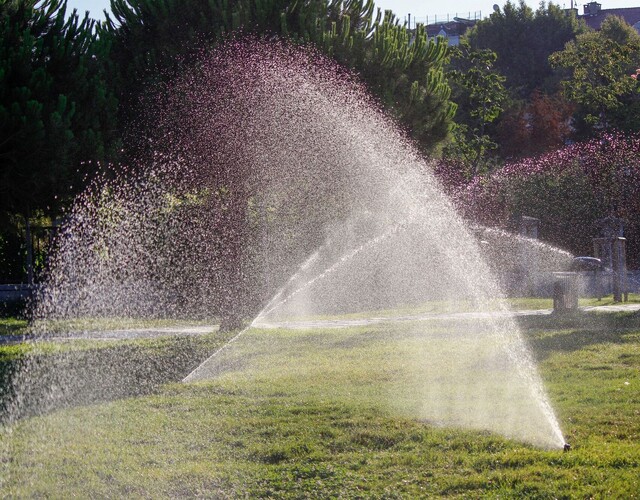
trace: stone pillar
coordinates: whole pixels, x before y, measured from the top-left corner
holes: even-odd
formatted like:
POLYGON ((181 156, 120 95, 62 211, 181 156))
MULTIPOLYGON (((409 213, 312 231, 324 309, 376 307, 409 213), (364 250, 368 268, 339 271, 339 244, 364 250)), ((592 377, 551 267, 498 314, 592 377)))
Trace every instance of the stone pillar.
POLYGON ((521 216, 519 222, 519 234, 522 236, 534 239, 538 239, 538 231, 540 223, 540 219, 532 217, 526 216, 521 216))
MULTIPOLYGON (((538 252, 531 244, 526 241, 522 240, 520 244, 520 261, 523 266, 522 293, 529 296, 535 296, 537 295, 540 282, 540 278, 538 256, 538 252)), ((521 237, 532 239, 538 239, 538 231, 540 223, 540 219, 528 216, 521 216, 518 221, 518 232, 521 237)))
POLYGON ((619 302, 628 300, 627 270, 626 263, 626 240, 623 236, 624 223, 622 219, 611 217, 599 220, 597 225, 601 228, 602 236, 593 240, 594 246, 594 256, 600 259, 605 267, 612 270, 612 284, 614 301, 619 302))
POLYGON ((624 220, 620 218, 610 216, 599 220, 596 223, 601 232, 601 237, 624 237, 624 220))

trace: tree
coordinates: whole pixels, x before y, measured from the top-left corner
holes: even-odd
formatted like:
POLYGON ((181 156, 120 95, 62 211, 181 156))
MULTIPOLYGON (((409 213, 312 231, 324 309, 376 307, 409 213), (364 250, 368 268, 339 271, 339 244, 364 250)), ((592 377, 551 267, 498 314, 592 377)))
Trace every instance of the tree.
POLYGON ((459 48, 451 48, 453 70, 448 73, 453 85, 453 99, 458 105, 458 111, 453 142, 445 151, 446 156, 459 159, 470 168, 470 179, 481 171, 481 162, 486 161, 488 154, 498 147, 488 133, 487 127, 496 120, 503 110, 503 103, 507 96, 504 84, 505 78, 493 68, 497 55, 489 49, 473 50, 467 42, 463 41, 459 48))
MULTIPOLYGON (((206 68, 206 55, 210 48, 244 37, 259 41, 266 50, 281 51, 263 43, 265 39, 285 39, 288 43, 313 46, 339 63, 345 68, 357 72, 371 91, 407 130, 424 152, 435 150, 448 133, 455 106, 448 101, 450 90, 443 73, 447 47, 445 40, 430 41, 423 26, 412 33, 398 23, 392 13, 374 15, 373 0, 312 0, 304 2, 285 0, 241 0, 237 2, 192 0, 112 0, 113 15, 102 28, 101 35, 112 43, 112 53, 118 73, 112 81, 119 82, 119 93, 124 102, 122 117, 124 123, 133 123, 138 116, 139 102, 145 103, 145 96, 150 95, 156 109, 165 117, 172 113, 172 97, 166 98, 170 106, 158 108, 157 101, 164 82, 180 81, 177 75, 188 74, 200 65, 206 68)), ((216 182, 207 201, 219 215, 214 228, 219 239, 217 251, 224 263, 213 281, 222 283, 220 310, 223 328, 235 328, 253 305, 246 292, 254 288, 247 286, 246 255, 250 233, 249 207, 252 202, 250 185, 251 167, 234 151, 210 168, 216 182)), ((223 70, 216 67, 208 80, 223 90, 212 98, 219 100, 229 82, 217 76, 223 70)), ((184 153, 195 164, 201 158, 210 156, 211 140, 204 140, 202 154, 184 153)), ((189 130, 200 130, 195 126, 169 126, 170 130, 181 130, 192 135, 189 130)), ((136 137, 154 136, 155 130, 145 130, 136 132, 136 137)), ((210 102, 206 107, 225 113, 219 102, 210 102)), ((158 122, 150 115, 148 124, 156 130, 158 122)), ((220 116, 209 116, 207 123, 220 122, 220 116)), ((234 109, 233 121, 241 120, 239 109, 234 109)), ((221 145, 214 154, 218 158, 225 145, 221 145)), ((196 113, 178 112, 192 119, 196 113)), ((251 61, 237 60, 238 67, 251 61)), ((174 137, 172 146, 183 143, 174 137)), ((192 136, 184 139, 194 145, 192 136)), ((189 93, 190 82, 183 82, 189 93)))
MULTIPOLYGON (((450 100, 451 90, 444 73, 444 66, 447 55, 447 41, 443 38, 429 40, 424 26, 420 25, 411 33, 404 26, 400 26, 392 14, 388 11, 381 22, 377 20, 371 23, 371 37, 361 31, 353 41, 348 38, 344 44, 348 49, 343 56, 335 57, 338 62, 351 68, 359 74, 371 92, 381 100, 388 112, 394 116, 425 154, 430 155, 440 148, 449 135, 456 106, 450 100), (357 51, 350 49, 356 47, 356 39, 359 46, 357 51)), ((347 24, 350 18, 346 17, 343 22, 347 24)), ((343 26, 342 33, 346 30, 348 26, 343 26)), ((333 44, 340 43, 337 38, 333 44)))
MULTIPOLYGON (((487 50, 497 54, 490 71, 505 77, 502 84, 506 92, 500 103, 502 110, 485 128, 485 146, 473 150, 495 151, 495 158, 485 158, 481 161, 496 160, 500 162, 506 158, 551 150, 565 138, 568 108, 557 95, 559 90, 558 73, 554 72, 548 61, 549 55, 560 49, 584 29, 584 25, 577 20, 573 12, 566 11, 552 3, 541 5, 535 12, 522 0, 517 4, 507 0, 503 8, 495 11, 489 18, 480 21, 464 36, 473 51, 487 50)), ((460 109, 458 121, 462 122, 456 133, 459 137, 464 129, 473 130, 465 118, 473 107, 470 102, 455 97, 460 109)))
MULTIPOLYGON (((78 189, 81 161, 101 160, 107 152, 115 102, 107 90, 101 72, 94 22, 86 16, 81 21, 76 13, 66 17, 66 0, 0 1, 0 135, 3 139, 0 145, 1 210, 11 214, 20 214, 25 223, 28 253, 31 247, 30 220, 36 211, 55 215, 62 205, 78 189)), ((29 283, 33 280, 32 266, 28 257, 29 283)))
POLYGON ((546 6, 543 1, 535 12, 523 1, 517 5, 508 0, 502 9, 492 13, 489 18, 479 21, 466 35, 473 49, 489 49, 497 53, 496 69, 506 77, 506 85, 516 98, 526 98, 536 89, 554 91, 545 87, 553 86, 553 72, 548 60, 551 54, 561 49, 578 34, 584 30, 583 25, 579 23, 573 13, 568 13, 557 5, 550 3, 546 6))
POLYGON ((589 31, 579 35, 574 41, 569 42, 563 50, 553 54, 549 59, 554 67, 566 71, 566 77, 562 84, 562 90, 566 98, 579 106, 578 115, 578 124, 584 134, 591 135, 603 129, 618 129, 630 131, 640 130, 640 101, 636 82, 632 76, 640 65, 640 35, 620 17, 608 16, 602 24, 600 31, 589 31))
POLYGON ((413 34, 400 24, 390 12, 374 14, 373 0, 313 0, 302 2, 287 0, 240 0, 236 2, 192 0, 112 0, 113 20, 109 15, 100 35, 111 40, 115 72, 112 76, 123 104, 121 111, 122 123, 129 123, 140 115, 141 96, 160 82, 170 80, 199 59, 202 50, 215 45, 235 33, 262 36, 269 34, 302 44, 312 44, 345 66, 357 72, 390 113, 394 114, 425 153, 437 149, 450 130, 454 107, 449 100, 450 90, 442 71, 447 51, 445 40, 429 41, 423 26, 413 34))
POLYGON ((575 107, 559 94, 549 96, 539 91, 534 91, 529 100, 523 102, 522 106, 513 106, 501 118, 496 135, 500 148, 501 155, 506 158, 521 158, 551 151, 560 147, 571 137, 573 132, 571 126, 572 117, 575 107))

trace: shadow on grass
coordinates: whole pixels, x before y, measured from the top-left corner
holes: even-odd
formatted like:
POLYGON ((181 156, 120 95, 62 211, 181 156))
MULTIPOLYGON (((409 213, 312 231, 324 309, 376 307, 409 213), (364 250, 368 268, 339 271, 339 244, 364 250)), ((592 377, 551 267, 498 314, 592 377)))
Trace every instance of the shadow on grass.
MULTIPOLYGON (((0 359, 0 422, 43 414, 62 408, 109 401, 154 393, 164 384, 180 381, 226 341, 227 337, 217 335, 213 338, 167 338, 160 342, 144 343, 119 343, 76 349, 70 346, 59 352, 32 352, 25 355, 0 359)), ((590 312, 571 317, 525 316, 518 318, 521 328, 538 360, 543 360, 555 352, 574 352, 591 346, 605 343, 622 344, 637 342, 640 336, 640 313, 612 313, 602 314, 590 312)), ((239 367, 223 363, 216 367, 216 375, 239 367)), ((379 332, 373 331, 382 339, 389 333, 381 326, 379 332)), ((367 327, 367 341, 371 341, 372 329, 367 327)), ((346 347, 354 347, 352 338, 346 347)), ((415 334, 412 328, 408 334, 415 334)))
POLYGON ((572 316, 537 316, 519 317, 518 322, 537 358, 541 360, 556 352, 570 353, 599 344, 625 344, 638 341, 640 334, 640 315, 636 312, 610 313, 582 312, 572 316))
POLYGON ((0 423, 43 414, 63 408, 150 394, 156 392, 163 384, 181 381, 187 374, 209 356, 212 351, 224 342, 224 337, 217 340, 204 340, 200 338, 168 338, 153 344, 122 344, 76 349, 71 348, 57 352, 43 352, 33 351, 21 356, 0 359, 0 423))

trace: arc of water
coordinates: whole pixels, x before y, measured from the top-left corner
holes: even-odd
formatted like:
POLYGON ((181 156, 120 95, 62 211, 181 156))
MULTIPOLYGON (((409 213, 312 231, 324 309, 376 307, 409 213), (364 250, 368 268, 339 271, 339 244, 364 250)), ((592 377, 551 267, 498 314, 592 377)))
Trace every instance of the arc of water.
MULTIPOLYGON (((218 355, 232 344, 239 338, 255 323, 255 318, 250 325, 243 329, 226 343, 211 355, 195 369, 186 376, 181 382, 189 382, 196 379, 203 366, 207 365, 211 360, 215 359, 218 355)), ((286 286, 294 280, 300 272, 307 268, 312 262, 318 258, 321 247, 310 255, 299 267, 297 271, 291 276, 285 285, 280 288, 280 289, 258 315, 256 318, 263 314, 263 311, 278 299, 284 292, 286 286)), ((323 245, 326 246, 328 242, 323 245)))
POLYGON ((184 383, 190 382, 198 379, 198 375, 203 371, 205 366, 207 365, 221 353, 225 350, 242 336, 245 332, 251 328, 251 324, 238 333, 233 337, 225 344, 212 354, 203 362, 186 376, 182 381, 184 383))
MULTIPOLYGON (((300 273, 310 265, 313 261, 317 259, 322 248, 318 249, 308 258, 303 263, 287 282, 276 294, 250 324, 233 337, 225 344, 212 354, 203 362, 185 377, 182 382, 190 382, 198 379, 198 375, 203 371, 205 367, 249 330, 253 326, 257 323, 260 318, 288 302, 292 298, 314 284, 314 283, 327 277, 364 250, 371 248, 380 242, 404 228, 405 220, 393 226, 383 233, 369 240, 360 246, 351 250, 345 254, 334 264, 295 290, 282 300, 277 300, 282 296, 287 285, 294 281, 300 273)), ((328 241, 323 247, 329 243, 328 241)))
POLYGON ((319 256, 321 251, 324 247, 328 246, 331 241, 330 239, 315 251, 300 265, 298 269, 278 291, 269 301, 252 322, 252 326, 256 321, 257 319, 269 312, 275 307, 274 304, 278 301, 285 291, 288 285, 289 285, 297 278, 299 274, 310 266, 319 256))
POLYGON ((516 241, 526 243, 539 250, 553 252, 560 256, 567 258, 573 258, 573 254, 560 248, 555 247, 540 240, 539 239, 521 235, 501 229, 480 224, 480 225, 475 226, 488 234, 512 238, 516 241))
MULTIPOLYGON (((327 268, 315 277, 308 281, 281 300, 275 301, 282 295, 285 286, 256 317, 250 325, 256 325, 260 319, 285 304, 298 294, 335 272, 346 263, 353 259, 358 254, 368 249, 373 247, 385 239, 396 233, 405 226, 404 221, 393 226, 383 233, 367 241, 359 247, 351 250, 345 254, 332 265, 327 268)), ((299 271, 291 277, 288 283, 290 283, 299 275, 299 271)))

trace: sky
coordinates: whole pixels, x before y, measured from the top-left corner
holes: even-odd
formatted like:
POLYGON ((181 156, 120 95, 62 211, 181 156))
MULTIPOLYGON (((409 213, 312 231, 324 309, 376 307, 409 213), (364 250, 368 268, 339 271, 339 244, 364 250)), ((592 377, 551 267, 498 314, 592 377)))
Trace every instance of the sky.
MULTIPOLYGON (((455 16, 461 17, 478 16, 482 18, 488 16, 492 11, 492 6, 497 3, 501 8, 507 0, 458 0, 436 1, 402 0, 377 0, 376 5, 384 10, 391 9, 400 20, 405 20, 410 13, 412 21, 424 22, 428 19, 429 23, 447 20, 447 15, 451 19, 455 16)), ((93 18, 104 19, 103 9, 109 10, 109 0, 68 0, 68 10, 75 8, 82 14, 88 10, 93 18)), ((603 9, 607 9, 631 7, 640 7, 640 0, 599 0, 603 9)), ((553 2, 569 9, 571 0, 557 0, 553 2)), ((578 5, 579 13, 583 12, 582 5, 589 2, 585 0, 574 0, 574 5, 578 5)), ((534 9, 538 7, 540 1, 534 0, 527 0, 528 4, 534 9)))

